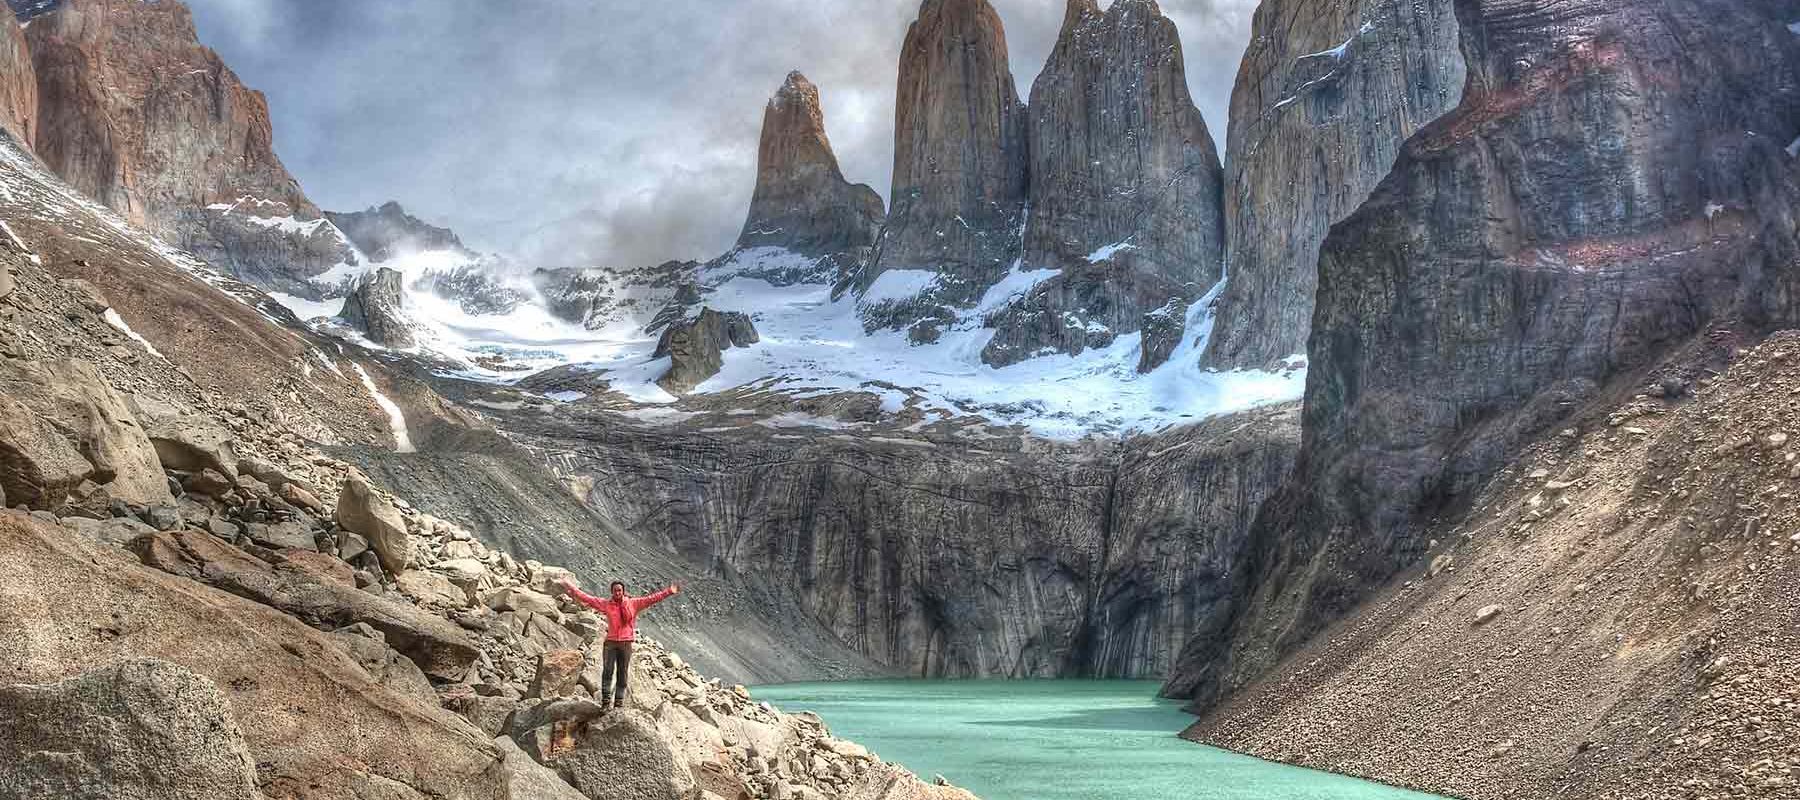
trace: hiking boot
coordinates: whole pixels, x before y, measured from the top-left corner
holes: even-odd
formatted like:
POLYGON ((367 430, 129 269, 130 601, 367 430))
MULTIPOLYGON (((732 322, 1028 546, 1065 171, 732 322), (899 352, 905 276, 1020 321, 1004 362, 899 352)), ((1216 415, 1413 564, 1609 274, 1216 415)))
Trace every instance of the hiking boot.
POLYGON ((604 714, 613 707, 614 707, 612 697, 603 694, 600 699, 601 713, 604 714))
POLYGON ((613 708, 623 708, 624 704, 623 696, 614 700, 613 708))

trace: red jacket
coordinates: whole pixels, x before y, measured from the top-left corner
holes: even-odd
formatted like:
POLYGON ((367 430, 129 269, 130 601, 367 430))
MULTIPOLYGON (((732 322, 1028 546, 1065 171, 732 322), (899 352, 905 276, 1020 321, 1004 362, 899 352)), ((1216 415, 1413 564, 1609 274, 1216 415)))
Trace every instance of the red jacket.
POLYGON ((635 642, 635 626, 637 615, 645 609, 678 593, 677 587, 671 586, 651 595, 640 597, 627 597, 621 602, 616 602, 610 597, 603 598, 592 596, 573 588, 568 589, 569 595, 579 602, 603 614, 609 623, 605 641, 624 642, 635 642))

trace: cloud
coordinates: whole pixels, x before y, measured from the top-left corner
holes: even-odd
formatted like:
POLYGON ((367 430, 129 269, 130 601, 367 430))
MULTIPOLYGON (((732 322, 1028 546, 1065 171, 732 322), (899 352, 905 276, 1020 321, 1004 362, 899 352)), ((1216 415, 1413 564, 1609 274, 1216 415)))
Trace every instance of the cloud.
MULTIPOLYGON (((356 209, 394 198, 423 218, 454 228, 474 246, 521 255, 537 263, 635 265, 716 255, 734 240, 749 201, 762 106, 790 69, 801 69, 821 88, 829 134, 848 177, 887 193, 892 164, 893 102, 899 49, 918 0, 689 0, 677 3, 595 3, 584 0, 308 0, 190 0, 201 35, 251 85, 270 96, 279 154, 316 202, 330 209, 356 209)), ((1182 30, 1191 88, 1222 149, 1226 103, 1257 0, 1164 0, 1162 6, 1182 30)), ((1056 0, 993 0, 1007 27, 1014 72, 1023 96, 1048 55, 1064 12, 1056 0)))

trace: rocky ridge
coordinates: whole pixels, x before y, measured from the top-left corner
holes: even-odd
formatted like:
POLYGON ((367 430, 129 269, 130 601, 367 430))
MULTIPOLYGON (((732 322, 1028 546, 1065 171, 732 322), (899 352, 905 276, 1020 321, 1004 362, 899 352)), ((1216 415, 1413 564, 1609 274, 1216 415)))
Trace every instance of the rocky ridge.
POLYGON ((273 136, 265 98, 244 86, 212 50, 199 45, 190 12, 179 2, 147 3, 130 0, 67 0, 34 17, 26 34, 38 96, 38 124, 29 145, 59 176, 86 195, 229 274, 259 286, 314 298, 319 290, 307 280, 353 258, 350 244, 307 198, 273 152, 273 136))
POLYGON ((1790 797, 1800 782, 1800 706, 1794 661, 1800 612, 1791 589, 1800 573, 1800 523, 1791 501, 1796 491, 1795 392, 1800 390, 1800 334, 1784 331, 1752 347, 1725 341, 1686 352, 1582 413, 1564 429, 1541 436, 1481 490, 1469 515, 1428 546, 1425 564, 1412 569, 1195 725, 1187 736, 1269 758, 1360 775, 1471 800, 1567 794, 1596 798, 1701 797, 1790 797))
MULTIPOLYGON (((1177 318, 1184 317, 1188 304, 1219 278, 1223 239, 1221 170, 1210 132, 1190 96, 1178 32, 1153 0, 1118 0, 1103 12, 1095 0, 1070 0, 1057 45, 1032 88, 1029 105, 1030 215, 1024 229, 1023 263, 1031 268, 1061 270, 991 321, 997 332, 982 354, 984 362, 1002 367, 1047 351, 1076 354, 1142 328, 1144 315, 1161 310, 1177 318)), ((1143 372, 1162 363, 1153 356, 1143 362, 1143 372)))
POLYGON ((1777 8, 1700 0, 1677 3, 1563 3, 1550 15, 1538 3, 1492 0, 1461 9, 1471 79, 1458 108, 1409 139, 1393 171, 1361 209, 1334 229, 1322 249, 1301 455, 1292 481, 1263 507, 1252 535, 1232 629, 1217 638, 1197 637, 1170 689, 1206 708, 1279 661, 1427 551, 1429 542, 1466 515, 1480 487, 1530 441, 1622 381, 1679 350, 1715 339, 1753 339, 1794 323, 1796 166, 1784 144, 1799 134, 1800 45, 1777 8), (1679 30, 1698 66, 1672 75, 1655 69, 1679 30), (1629 176, 1670 175, 1654 188, 1629 176))

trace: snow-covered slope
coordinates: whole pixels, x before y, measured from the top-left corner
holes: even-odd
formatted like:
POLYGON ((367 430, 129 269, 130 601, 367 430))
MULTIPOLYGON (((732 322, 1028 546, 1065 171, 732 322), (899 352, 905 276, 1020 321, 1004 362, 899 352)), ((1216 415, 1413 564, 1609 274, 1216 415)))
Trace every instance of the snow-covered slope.
MULTIPOLYGON (((1056 272, 1016 268, 931 344, 911 345, 903 332, 865 329, 863 314, 873 306, 915 298, 932 276, 886 273, 860 296, 838 292, 823 282, 777 286, 755 275, 807 273, 812 259, 777 248, 744 249, 691 272, 703 306, 750 314, 762 338, 759 344, 726 352, 722 371, 693 390, 700 395, 745 387, 803 397, 853 390, 881 394, 890 413, 909 407, 924 412, 927 420, 976 414, 1002 425, 1020 424, 1038 435, 1063 439, 1146 431, 1301 396, 1305 369, 1296 362, 1283 371, 1203 372, 1197 359, 1211 325, 1211 295, 1191 307, 1187 336, 1167 364, 1149 374, 1137 374, 1140 334, 1121 335, 1112 346, 1073 356, 1051 354, 999 369, 982 364, 979 354, 993 335, 986 319, 1056 272)), ((678 285, 620 287, 638 300, 584 326, 553 316, 537 282, 521 272, 490 272, 494 284, 523 298, 506 313, 471 313, 482 305, 442 293, 442 274, 479 267, 468 253, 441 250, 402 254, 381 264, 337 269, 320 279, 336 286, 380 265, 401 272, 406 286, 404 313, 417 331, 414 353, 431 361, 441 373, 479 381, 511 383, 548 368, 570 365, 592 371, 616 393, 636 404, 659 407, 681 401, 654 383, 669 368, 668 358, 651 358, 658 338, 644 327, 677 293, 678 285)), ((354 339, 358 334, 333 321, 342 300, 310 301, 287 294, 275 297, 319 330, 354 339)), ((554 400, 577 400, 580 396, 561 392, 554 400)))

